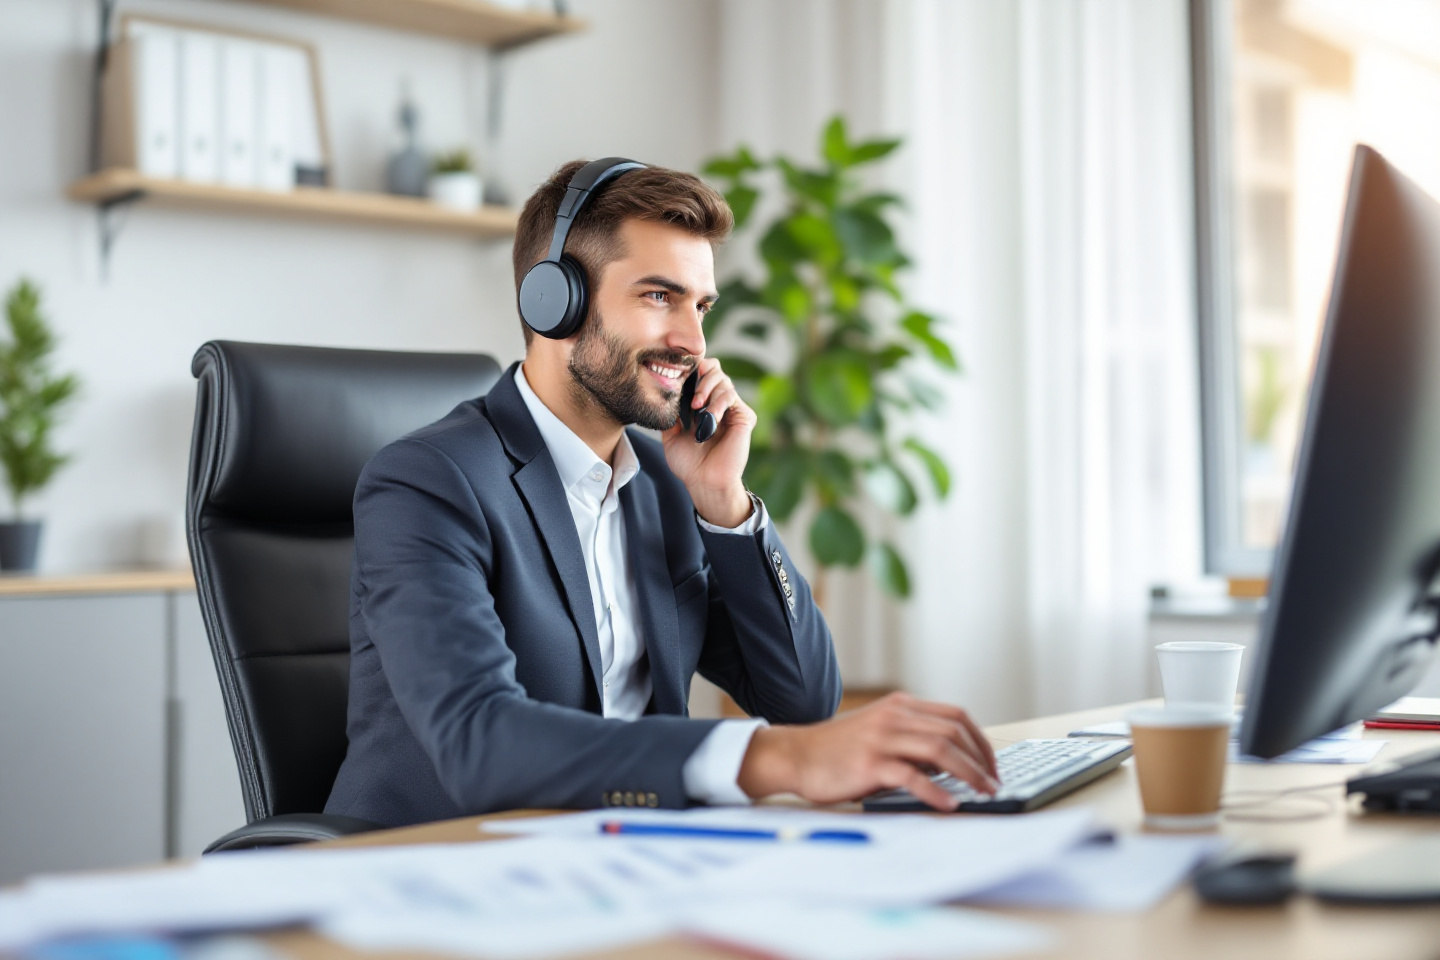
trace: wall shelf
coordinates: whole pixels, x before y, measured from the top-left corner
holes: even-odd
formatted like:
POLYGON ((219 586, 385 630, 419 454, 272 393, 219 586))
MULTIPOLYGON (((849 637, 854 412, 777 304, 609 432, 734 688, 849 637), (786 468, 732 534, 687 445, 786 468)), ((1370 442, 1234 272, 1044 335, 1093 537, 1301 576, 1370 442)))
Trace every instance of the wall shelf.
POLYGON ((471 42, 498 49, 511 48, 546 38, 585 29, 585 22, 574 18, 508 8, 478 0, 251 0, 258 3, 300 10, 387 27, 471 42))
POLYGON ((108 168, 71 184, 66 193, 72 200, 109 207, 141 200, 170 207, 215 212, 261 214, 452 232, 484 239, 511 237, 516 229, 517 213, 507 208, 488 206, 470 213, 448 210, 424 199, 365 192, 353 192, 303 186, 287 192, 273 192, 175 180, 148 178, 131 169, 108 168))

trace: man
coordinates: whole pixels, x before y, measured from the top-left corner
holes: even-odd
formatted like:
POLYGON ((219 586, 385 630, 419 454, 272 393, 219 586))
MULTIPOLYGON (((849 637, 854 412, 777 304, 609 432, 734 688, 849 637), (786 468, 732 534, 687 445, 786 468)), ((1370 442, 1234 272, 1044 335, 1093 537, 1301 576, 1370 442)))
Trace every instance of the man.
MULTIPOLYGON (((897 695, 834 720, 841 682, 828 629, 761 504, 741 484, 755 418, 717 362, 705 356, 702 318, 716 299, 712 252, 733 226, 723 198, 695 177, 661 168, 628 169, 586 195, 559 244, 584 272, 589 302, 578 331, 555 340, 526 331, 526 360, 508 369, 490 393, 380 451, 364 470, 355 495, 356 552, 352 579, 349 747, 326 811, 396 825, 519 807, 680 806, 695 802, 736 803, 787 791, 817 802, 852 800, 882 788, 905 787, 941 810, 955 803, 927 774, 943 769, 985 791, 994 790, 994 754, 963 710, 897 695), (686 717, 690 678, 696 670, 726 690, 755 720, 693 720, 686 717), (676 422, 682 382, 697 373, 692 408, 713 413, 719 429, 703 444, 676 422), (661 431, 661 443, 626 427, 632 424, 661 431)), ((567 163, 527 201, 513 250, 517 287, 546 254, 567 187, 584 165, 567 163)))

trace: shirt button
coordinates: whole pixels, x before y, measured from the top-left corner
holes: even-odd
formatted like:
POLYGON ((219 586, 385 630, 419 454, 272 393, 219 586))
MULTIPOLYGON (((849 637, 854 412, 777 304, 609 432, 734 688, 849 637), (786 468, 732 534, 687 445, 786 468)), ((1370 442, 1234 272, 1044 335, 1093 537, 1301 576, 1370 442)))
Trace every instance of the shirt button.
POLYGON ((599 481, 603 479, 603 471, 597 468, 597 469, 591 471, 590 478, 595 481, 599 481))
POLYGON ((611 685, 611 681, 607 679, 603 681, 603 685, 606 689, 607 688, 611 685))

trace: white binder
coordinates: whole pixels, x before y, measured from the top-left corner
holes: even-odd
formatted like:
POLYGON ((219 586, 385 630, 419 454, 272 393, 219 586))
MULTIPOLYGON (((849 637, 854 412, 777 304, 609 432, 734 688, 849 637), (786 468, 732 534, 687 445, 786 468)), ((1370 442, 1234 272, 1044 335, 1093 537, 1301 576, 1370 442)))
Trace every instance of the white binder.
POLYGON ((214 34, 186 30, 180 34, 180 176, 187 181, 214 182, 220 179, 219 148, 219 40, 214 34))
MULTIPOLYGON (((132 147, 122 159, 127 165, 132 164, 144 175, 157 178, 174 179, 179 172, 178 103, 178 36, 176 31, 155 27, 135 31, 129 39, 130 97, 133 113, 127 118, 133 126, 129 131, 116 131, 121 143, 128 141, 132 147)), ((124 122, 124 114, 116 114, 115 121, 124 122)))
POLYGON ((291 46, 275 47, 286 72, 290 106, 291 151, 295 168, 323 174, 327 166, 320 130, 320 120, 317 113, 310 59, 304 49, 291 46))
POLYGON ((268 190, 289 191, 295 186, 295 173, 292 114, 294 97, 292 62, 288 48, 272 44, 259 47, 257 63, 259 77, 258 92, 257 139, 259 151, 257 185, 268 190))
POLYGON ((257 136, 258 50, 254 44, 243 40, 224 38, 220 45, 220 117, 219 179, 225 184, 240 187, 253 187, 257 185, 257 136))

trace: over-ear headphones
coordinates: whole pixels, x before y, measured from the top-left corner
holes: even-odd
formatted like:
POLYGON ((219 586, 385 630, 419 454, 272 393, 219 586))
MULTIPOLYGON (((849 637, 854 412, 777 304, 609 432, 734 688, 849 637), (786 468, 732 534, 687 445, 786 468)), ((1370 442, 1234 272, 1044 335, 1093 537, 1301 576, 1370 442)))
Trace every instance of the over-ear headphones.
POLYGON ((570 180, 557 212, 551 243, 546 259, 531 267, 522 281, 518 296, 518 307, 522 321, 537 334, 552 339, 565 339, 580 329, 588 310, 588 290, 586 273, 579 262, 564 252, 565 241, 575 220, 595 193, 608 181, 630 170, 645 168, 645 164, 619 157, 611 157, 590 162, 579 169, 570 180))

